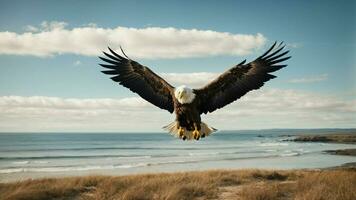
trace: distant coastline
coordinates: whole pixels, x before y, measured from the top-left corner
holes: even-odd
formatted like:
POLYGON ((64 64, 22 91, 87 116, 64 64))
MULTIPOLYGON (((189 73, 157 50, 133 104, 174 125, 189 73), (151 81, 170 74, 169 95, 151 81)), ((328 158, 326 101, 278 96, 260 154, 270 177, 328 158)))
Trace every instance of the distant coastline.
MULTIPOLYGON (((234 133, 254 133, 257 131, 262 133, 266 131, 280 132, 280 136, 294 136, 301 135, 316 134, 313 132, 317 132, 320 134, 350 134, 356 133, 356 128, 267 128, 265 129, 218 129, 219 132, 234 133), (287 132, 293 132, 293 134, 283 134, 287 132)), ((64 134, 96 134, 100 133, 105 134, 168 134, 162 129, 160 129, 155 131, 151 130, 143 132, 141 131, 103 131, 105 132, 99 131, 62 131, 64 132, 58 131, 31 131, 27 132, 17 131, 0 131, 0 134, 21 134, 25 133, 32 134, 55 134, 59 133, 64 134)))

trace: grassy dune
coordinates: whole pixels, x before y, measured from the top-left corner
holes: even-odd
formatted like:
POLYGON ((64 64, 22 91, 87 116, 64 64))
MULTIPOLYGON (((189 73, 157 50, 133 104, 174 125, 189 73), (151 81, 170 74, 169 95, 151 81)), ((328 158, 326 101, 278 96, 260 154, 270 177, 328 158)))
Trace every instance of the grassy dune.
POLYGON ((29 200, 34 199, 38 200, 57 199, 103 199, 141 200, 162 199, 170 200, 213 199, 235 199, 258 200, 290 199, 305 200, 318 200, 322 199, 335 200, 354 200, 356 196, 356 169, 327 170, 315 170, 311 171, 303 170, 270 171, 264 170, 230 170, 232 171, 219 170, 183 173, 167 173, 140 175, 120 176, 95 176, 49 179, 28 180, 20 182, 0 184, 0 199, 23 199, 29 200))

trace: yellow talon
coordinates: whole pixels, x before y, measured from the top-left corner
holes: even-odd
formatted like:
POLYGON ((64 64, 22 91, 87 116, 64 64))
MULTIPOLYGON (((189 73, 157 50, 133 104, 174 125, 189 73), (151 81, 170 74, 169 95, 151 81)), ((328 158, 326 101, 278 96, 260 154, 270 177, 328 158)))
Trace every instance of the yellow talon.
POLYGON ((195 122, 194 125, 194 130, 192 134, 193 134, 193 138, 197 140, 199 140, 200 136, 200 131, 199 133, 198 128, 195 122))
POLYGON ((194 139, 199 140, 200 136, 200 135, 199 131, 193 131, 193 135, 194 139))
POLYGON ((193 138, 197 140, 199 140, 200 136, 200 132, 196 129, 195 129, 192 134, 193 134, 193 138))
POLYGON ((184 135, 184 128, 180 127, 179 126, 178 133, 180 138, 182 138, 184 135))

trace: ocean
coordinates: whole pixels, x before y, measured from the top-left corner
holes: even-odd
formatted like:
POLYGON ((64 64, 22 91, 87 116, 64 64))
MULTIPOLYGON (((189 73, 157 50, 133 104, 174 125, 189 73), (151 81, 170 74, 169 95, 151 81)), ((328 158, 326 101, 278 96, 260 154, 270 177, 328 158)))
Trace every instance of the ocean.
POLYGON ((104 175, 116 175, 159 172, 170 172, 215 169, 236 169, 249 168, 280 169, 319 168, 338 166, 345 163, 356 162, 356 158, 351 156, 328 155, 322 151, 327 150, 332 150, 350 148, 355 148, 356 145, 348 144, 314 143, 304 143, 284 141, 286 139, 291 139, 290 135, 306 133, 312 134, 323 133, 348 132, 349 130, 316 129, 312 130, 266 130, 244 131, 220 131, 206 138, 196 141, 183 141, 173 137, 167 133, 0 133, 0 182, 14 181, 30 178, 99 174, 104 175))

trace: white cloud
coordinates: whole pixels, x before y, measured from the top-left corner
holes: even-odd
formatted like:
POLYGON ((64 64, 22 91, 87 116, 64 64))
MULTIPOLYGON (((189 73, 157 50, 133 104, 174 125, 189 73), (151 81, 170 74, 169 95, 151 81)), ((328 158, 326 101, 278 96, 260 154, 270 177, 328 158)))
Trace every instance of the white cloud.
POLYGON ((39 28, 36 27, 31 25, 27 25, 25 28, 26 31, 31 32, 35 32, 39 31, 39 28))
POLYGON ((78 60, 73 63, 74 66, 78 66, 81 65, 81 61, 78 60))
MULTIPOLYGON (((43 31, 41 32, 63 29, 69 24, 65 22, 53 21, 49 22, 47 21, 43 21, 39 26, 27 25, 25 28, 26 31, 31 32, 36 32, 43 31)), ((91 23, 86 26, 90 26, 93 24, 91 23)))
POLYGON ((51 22, 43 21, 41 24, 41 28, 40 30, 42 31, 46 31, 61 30, 65 28, 68 24, 66 22, 52 21, 51 22))
POLYGON ((311 76, 307 77, 299 78, 292 79, 287 82, 291 83, 312 83, 324 81, 328 79, 328 74, 319 74, 321 75, 311 76))
POLYGON ((84 24, 83 27, 97 27, 97 24, 95 23, 87 23, 89 24, 84 24))
MULTIPOLYGON (((157 108, 138 97, 115 99, 108 98, 102 99, 87 99, 65 98, 38 96, 31 97, 13 96, 1 96, 0 101, 0 131, 89 131, 93 132, 100 131, 155 131, 174 120, 174 116, 166 111, 157 108)), ((356 100, 344 100, 328 96, 292 90, 270 89, 263 89, 249 93, 236 102, 207 115, 202 116, 207 123, 219 129, 249 129, 272 128, 296 128, 355 127, 356 121, 356 100)))
POLYGON ((262 34, 258 33, 254 35, 250 34, 236 34, 225 32, 220 32, 209 30, 185 29, 180 29, 169 27, 164 28, 158 27, 133 28, 129 27, 101 28, 93 24, 88 24, 83 27, 67 28, 67 23, 63 22, 48 22, 44 21, 39 27, 31 26, 26 27, 29 32, 22 33, 8 32, 0 32, 0 54, 47 56, 66 53, 90 56, 96 56, 108 46, 118 49, 120 45, 124 48, 129 56, 133 58, 173 58, 194 57, 224 55, 244 55, 249 54, 260 48, 266 43, 266 39, 262 34))
POLYGON ((167 112, 162 113, 152 105, 140 98, 136 97, 117 99, 106 98, 96 99, 86 99, 64 98, 40 96, 27 97, 17 96, 4 96, 0 98, 0 131, 79 131, 97 131, 134 130, 158 129, 164 125, 159 123, 166 122, 168 125, 168 121, 160 117, 165 115, 168 116, 171 115, 167 112))
POLYGON ((127 109, 147 107, 150 104, 138 97, 136 97, 117 99, 104 98, 98 99, 83 99, 67 98, 67 99, 55 97, 37 96, 26 97, 18 96, 2 96, 0 99, 0 107, 15 107, 20 108, 18 107, 29 108, 41 108, 64 109, 108 109, 106 108, 113 109, 127 109))

